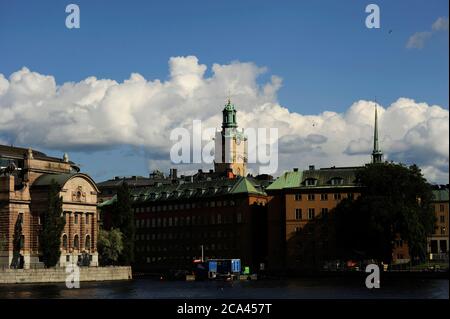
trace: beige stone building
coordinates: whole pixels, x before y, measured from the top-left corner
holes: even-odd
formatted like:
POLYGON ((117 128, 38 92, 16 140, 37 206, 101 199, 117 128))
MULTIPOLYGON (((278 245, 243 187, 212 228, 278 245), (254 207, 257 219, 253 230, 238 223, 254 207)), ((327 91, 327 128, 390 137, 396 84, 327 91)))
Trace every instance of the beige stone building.
POLYGON ((64 266, 69 262, 85 261, 85 265, 98 266, 98 256, 96 248, 98 230, 97 195, 99 191, 94 181, 87 175, 79 172, 79 168, 64 155, 62 159, 51 157, 36 150, 0 145, 0 267, 8 268, 13 266, 14 247, 13 242, 16 224, 21 223, 21 236, 19 256, 19 263, 14 267, 27 268, 34 268, 43 267, 39 250, 39 237, 41 226, 41 216, 46 211, 49 185, 54 181, 60 186, 60 195, 63 199, 63 210, 66 223, 61 238, 61 254, 59 266, 64 266))

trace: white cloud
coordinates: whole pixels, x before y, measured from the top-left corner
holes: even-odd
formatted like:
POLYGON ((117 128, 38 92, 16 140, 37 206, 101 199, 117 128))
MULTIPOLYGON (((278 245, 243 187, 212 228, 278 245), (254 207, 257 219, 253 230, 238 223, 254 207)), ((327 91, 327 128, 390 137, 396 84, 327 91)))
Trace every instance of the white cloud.
POLYGON ((418 32, 414 34, 408 39, 408 41, 406 47, 409 48, 414 48, 421 49, 424 47, 425 43, 425 41, 431 37, 432 33, 430 32, 418 32))
POLYGON ((433 23, 432 28, 435 31, 448 31, 449 29, 449 21, 448 17, 440 17, 433 23))
POLYGON ((437 32, 441 31, 448 32, 449 28, 449 22, 448 17, 440 17, 432 24, 431 31, 417 32, 410 36, 407 42, 406 47, 409 49, 422 49, 425 45, 426 41, 434 35, 437 32))
MULTIPOLYGON (((63 151, 78 150, 97 150, 123 145, 142 147, 149 156, 149 167, 165 169, 170 166, 169 151, 172 144, 169 138, 170 132, 175 127, 190 128, 194 119, 202 120, 203 127, 221 127, 221 112, 229 91, 238 110, 239 127, 275 127, 279 129, 280 145, 279 172, 294 167, 306 168, 310 163, 319 167, 329 166, 360 165, 369 162, 372 145, 374 109, 374 102, 362 100, 354 102, 344 113, 326 112, 315 115, 305 115, 291 111, 277 102, 277 92, 281 85, 281 78, 274 76, 266 83, 258 84, 257 77, 267 70, 252 63, 235 62, 225 65, 213 64, 211 76, 205 76, 207 67, 199 63, 195 56, 171 58, 169 62, 169 79, 165 81, 156 79, 148 80, 135 72, 121 84, 113 80, 90 77, 77 83, 69 82, 57 86, 53 76, 46 76, 24 68, 6 77, 0 74, 0 140, 22 146, 34 145, 63 151)), ((387 159, 419 164, 430 179, 436 182, 448 182, 449 150, 449 111, 439 106, 419 102, 406 98, 400 98, 389 105, 379 107, 380 144, 387 159)))

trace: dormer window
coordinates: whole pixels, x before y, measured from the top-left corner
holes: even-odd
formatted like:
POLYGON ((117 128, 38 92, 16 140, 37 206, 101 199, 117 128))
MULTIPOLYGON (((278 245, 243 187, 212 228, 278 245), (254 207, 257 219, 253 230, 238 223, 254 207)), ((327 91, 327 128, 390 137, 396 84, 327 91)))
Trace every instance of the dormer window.
POLYGON ((309 178, 305 180, 305 185, 308 186, 316 186, 317 184, 317 179, 311 178, 309 178))
POLYGON ((335 177, 331 179, 331 185, 342 185, 344 180, 342 180, 344 179, 339 177, 335 177))

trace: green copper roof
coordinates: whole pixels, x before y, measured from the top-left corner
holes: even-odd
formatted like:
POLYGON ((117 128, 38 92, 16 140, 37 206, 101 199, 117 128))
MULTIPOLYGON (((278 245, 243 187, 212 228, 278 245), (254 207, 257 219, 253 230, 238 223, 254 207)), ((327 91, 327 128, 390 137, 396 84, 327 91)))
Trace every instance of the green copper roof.
POLYGON ((302 172, 300 171, 288 171, 290 172, 286 172, 275 180, 271 185, 267 187, 267 190, 274 190, 281 189, 285 188, 298 187, 302 181, 302 172))
POLYGON ((117 199, 117 195, 115 195, 110 199, 105 201, 99 204, 98 203, 98 207, 108 206, 114 203, 117 199))
POLYGON ((271 185, 266 188, 267 191, 289 188, 306 188, 353 187, 357 186, 356 179, 356 172, 363 167, 330 167, 332 168, 311 169, 300 171, 290 171, 286 172, 274 181, 271 185), (312 183, 308 183, 308 181, 312 181, 312 183))
MULTIPOLYGON (((240 177, 233 179, 220 179, 206 180, 176 184, 164 185, 166 184, 152 186, 144 188, 136 189, 132 190, 131 196, 134 203, 152 202, 159 201, 171 201, 184 200, 193 198, 198 199, 208 198, 218 196, 232 194, 256 194, 265 195, 264 188, 258 182, 246 177, 240 177)), ((113 198, 100 204, 99 207, 104 207, 113 204, 116 200, 116 195, 113 198)))
POLYGON ((382 152, 379 147, 378 132, 378 122, 377 111, 377 107, 375 104, 375 113, 374 132, 373 150, 372 155, 372 162, 375 163, 381 163, 382 161, 382 156, 383 156, 382 152))
POLYGON ((236 128, 237 126, 236 114, 236 110, 233 104, 232 105, 230 99, 228 99, 228 101, 224 108, 222 112, 223 113, 223 117, 222 128, 236 128))
POLYGON ((252 183, 250 180, 245 177, 240 177, 238 183, 234 185, 233 189, 229 192, 234 194, 241 193, 258 194, 265 195, 264 191, 256 189, 256 188, 252 183))
POLYGON ((433 190, 433 201, 438 202, 449 201, 449 189, 447 188, 445 189, 433 190))

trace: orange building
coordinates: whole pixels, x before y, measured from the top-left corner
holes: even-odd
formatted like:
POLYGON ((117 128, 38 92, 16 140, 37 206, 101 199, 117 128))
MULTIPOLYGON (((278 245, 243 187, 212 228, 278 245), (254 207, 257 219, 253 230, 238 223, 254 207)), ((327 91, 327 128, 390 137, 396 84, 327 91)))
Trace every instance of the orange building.
POLYGON ((435 230, 432 236, 429 237, 428 244, 428 248, 429 256, 430 260, 447 261, 448 263, 449 226, 449 190, 448 185, 444 186, 440 186, 433 190, 433 203, 436 220, 435 230))
MULTIPOLYGON (((268 196, 268 268, 273 269, 296 269, 302 267, 305 259, 320 260, 320 255, 333 249, 332 243, 316 241, 320 236, 316 227, 310 237, 311 242, 307 243, 298 239, 298 234, 305 231, 312 221, 320 217, 325 219, 330 211, 344 198, 356 198, 360 193, 360 188, 356 183, 356 171, 362 167, 337 167, 317 169, 311 165, 308 170, 302 171, 295 169, 282 175, 266 189, 268 196)), ((321 231, 329 231, 327 228, 321 231)))

